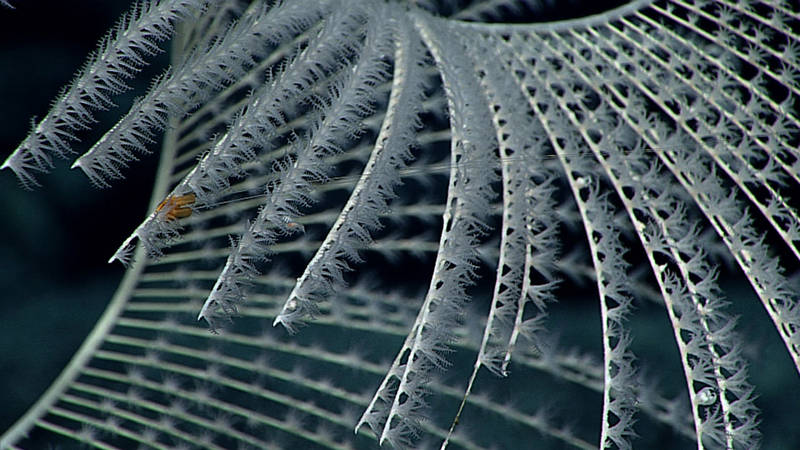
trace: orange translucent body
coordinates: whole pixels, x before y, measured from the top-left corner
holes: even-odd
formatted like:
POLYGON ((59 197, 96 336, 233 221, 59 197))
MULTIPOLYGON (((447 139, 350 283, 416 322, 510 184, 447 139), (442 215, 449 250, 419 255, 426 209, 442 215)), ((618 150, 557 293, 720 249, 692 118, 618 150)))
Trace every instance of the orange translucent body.
POLYGON ((156 208, 156 213, 160 213, 162 210, 166 210, 164 217, 166 221, 172 221, 190 216, 192 213, 191 205, 195 202, 196 198, 195 194, 191 193, 186 195, 174 196, 170 196, 163 200, 156 208))

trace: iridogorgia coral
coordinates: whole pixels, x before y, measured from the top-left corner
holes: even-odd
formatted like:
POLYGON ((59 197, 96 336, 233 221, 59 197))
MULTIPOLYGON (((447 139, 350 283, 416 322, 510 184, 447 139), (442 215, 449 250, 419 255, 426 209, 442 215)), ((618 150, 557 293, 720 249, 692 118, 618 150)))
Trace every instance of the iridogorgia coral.
POLYGON ((769 338, 781 343, 796 372, 800 367, 800 310, 795 280, 800 259, 800 220, 795 192, 800 185, 800 6, 793 0, 639 0, 582 18, 544 21, 580 5, 542 1, 372 0, 153 0, 135 4, 3 165, 31 188, 59 157, 69 159, 101 188, 137 174, 137 161, 161 151, 151 210, 112 257, 130 268, 100 323, 56 383, 0 441, 17 449, 80 442, 97 447, 333 448, 436 445, 470 448, 540 446, 603 448, 662 445, 668 430, 676 447, 750 449, 761 441, 760 391, 747 374, 753 347, 717 279, 721 271, 748 282, 770 326, 769 338), (101 138, 85 149, 76 143, 99 109, 105 109, 170 37, 172 63, 101 138), (582 296, 594 300, 594 329, 562 299, 582 296), (653 340, 670 349, 669 359, 644 350, 653 340), (569 333, 595 330, 594 338, 571 343, 569 333), (644 319, 658 308, 662 333, 644 319))

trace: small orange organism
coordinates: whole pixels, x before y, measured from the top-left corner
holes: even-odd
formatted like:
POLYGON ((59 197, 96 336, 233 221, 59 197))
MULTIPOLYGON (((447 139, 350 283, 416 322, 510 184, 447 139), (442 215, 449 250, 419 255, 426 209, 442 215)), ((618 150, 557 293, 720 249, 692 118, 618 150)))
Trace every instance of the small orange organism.
POLYGON ((300 232, 304 231, 304 227, 301 223, 291 221, 286 224, 286 225, 288 229, 295 231, 300 231, 300 232))
POLYGON ((193 213, 190 207, 195 201, 197 196, 193 193, 176 196, 169 196, 160 203, 156 208, 155 212, 158 213, 165 209, 167 210, 164 216, 166 221, 173 221, 180 218, 184 218, 189 216, 193 213))

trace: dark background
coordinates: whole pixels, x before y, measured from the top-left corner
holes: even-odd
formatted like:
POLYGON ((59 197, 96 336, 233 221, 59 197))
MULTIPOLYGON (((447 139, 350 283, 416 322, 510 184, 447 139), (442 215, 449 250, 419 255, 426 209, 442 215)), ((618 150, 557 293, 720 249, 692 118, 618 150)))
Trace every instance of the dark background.
MULTIPOLYGON (((113 188, 103 190, 93 187, 80 171, 70 170, 68 160, 59 160, 51 173, 39 177, 42 187, 24 191, 11 170, 0 171, 0 434, 31 406, 57 376, 89 332, 113 294, 124 272, 123 267, 105 263, 118 245, 139 222, 147 207, 156 158, 140 163, 129 179, 116 183, 113 188)), ((0 6, 0 161, 4 160, 27 134, 33 116, 43 117, 60 90, 83 64, 100 39, 130 5, 128 0, 83 0, 75 2, 52 0, 12 0, 15 10, 0 6)), ((83 153, 93 134, 81 133, 75 150, 83 153)), ((96 130, 105 131, 114 114, 102 113, 96 130)), ((129 103, 133 95, 119 97, 119 104, 129 103)))
MULTIPOLYGON (((0 171, 0 357, 0 434, 13 424, 49 386, 69 360, 98 319, 122 277, 123 267, 105 262, 146 212, 156 161, 154 157, 136 164, 128 179, 114 184, 114 188, 102 190, 93 187, 82 173, 69 169, 69 162, 61 160, 50 174, 38 177, 43 186, 32 191, 22 189, 11 171, 0 171)), ((26 135, 32 116, 44 117, 52 101, 94 49, 97 42, 132 3, 127 0, 80 0, 74 3, 55 0, 12 0, 16 10, 0 7, 0 161, 4 160, 26 135)), ((761 430, 775 442, 788 430, 780 425, 793 421, 785 411, 795 411, 798 403, 797 376, 769 324, 766 329, 748 333, 757 338, 748 343, 753 385, 758 386, 765 427, 761 430), (779 367, 766 361, 779 358, 779 367)), ((727 289, 746 331, 755 320, 765 321, 763 310, 737 273, 719 283, 727 289)), ((74 149, 82 153, 90 142, 114 123, 115 113, 101 113, 95 133, 82 133, 74 149)), ((123 106, 146 87, 147 76, 130 93, 117 99, 123 106)), ((659 340, 649 344, 663 347, 659 340)))

